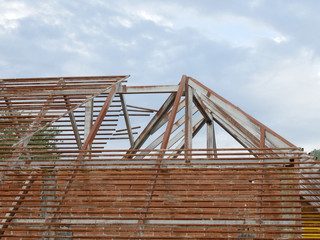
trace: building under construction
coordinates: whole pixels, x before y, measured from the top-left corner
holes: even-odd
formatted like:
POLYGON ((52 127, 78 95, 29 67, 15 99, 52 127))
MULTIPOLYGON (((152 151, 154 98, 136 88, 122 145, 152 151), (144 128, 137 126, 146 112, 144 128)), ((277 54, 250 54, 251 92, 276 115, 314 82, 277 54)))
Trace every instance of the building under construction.
POLYGON ((6 79, 0 81, 0 239, 302 239, 320 239, 320 178, 318 161, 228 101, 193 78, 184 75, 178 85, 140 86, 127 86, 127 76, 69 77, 55 78, 6 79), (216 148, 215 126, 221 128, 239 143, 240 148, 216 148), (158 102, 158 108, 150 107, 149 102, 158 102), (125 101, 130 98, 137 101, 132 101, 125 101))

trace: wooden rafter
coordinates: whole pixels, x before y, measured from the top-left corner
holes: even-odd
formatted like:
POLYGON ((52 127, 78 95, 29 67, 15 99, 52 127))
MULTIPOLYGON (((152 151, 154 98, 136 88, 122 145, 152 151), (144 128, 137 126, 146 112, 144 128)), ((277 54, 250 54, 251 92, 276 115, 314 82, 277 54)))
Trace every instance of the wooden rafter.
POLYGON ((111 89, 110 93, 109 93, 107 98, 99 113, 99 114, 94 123, 83 145, 81 150, 86 150, 89 145, 91 144, 95 137, 100 127, 102 122, 105 117, 107 112, 116 93, 119 87, 119 83, 116 83, 111 89))
POLYGON ((162 142, 160 149, 166 149, 167 147, 170 136, 174 122, 178 108, 183 91, 185 88, 186 76, 184 75, 183 74, 181 82, 179 84, 179 88, 175 97, 175 98, 168 123, 166 129, 162 142))
POLYGON ((170 95, 153 118, 145 128, 142 132, 137 138, 134 144, 133 150, 134 149, 139 149, 144 143, 148 138, 151 132, 157 127, 160 122, 164 117, 167 113, 173 104, 175 97, 176 94, 174 93, 170 94, 170 95))

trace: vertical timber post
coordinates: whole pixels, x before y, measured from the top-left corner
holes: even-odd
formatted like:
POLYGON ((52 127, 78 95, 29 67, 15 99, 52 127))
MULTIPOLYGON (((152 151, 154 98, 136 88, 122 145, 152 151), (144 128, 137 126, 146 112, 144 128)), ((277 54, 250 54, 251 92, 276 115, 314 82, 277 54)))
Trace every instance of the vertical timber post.
MULTIPOLYGON (((94 104, 93 105, 94 100, 92 99, 85 103, 85 114, 84 131, 84 137, 83 142, 86 142, 87 139, 91 130, 93 124, 93 120, 94 104)), ((92 144, 91 144, 84 150, 93 150, 92 149, 92 144)), ((91 151, 87 155, 88 159, 91 160, 91 151)), ((83 148, 83 145, 82 146, 83 148)))
POLYGON ((185 141, 184 145, 185 151, 185 155, 186 163, 190 163, 191 153, 192 152, 188 149, 192 149, 192 112, 193 94, 193 90, 189 85, 189 79, 187 76, 185 83, 185 141))
MULTIPOLYGON (((215 131, 214 126, 214 122, 211 116, 209 115, 211 119, 211 121, 207 121, 207 148, 210 149, 215 149, 217 148, 216 144, 215 131)), ((209 158, 212 158, 212 155, 210 154, 214 153, 214 156, 216 159, 217 155, 217 151, 215 150, 213 151, 209 150, 208 155, 209 158)))
POLYGON ((120 98, 123 112, 126 125, 127 129, 127 131, 130 143, 130 147, 133 148, 134 146, 134 141, 131 125, 129 116, 126 103, 123 94, 120 94, 120 98))
MULTIPOLYGON (((92 126, 93 120, 93 99, 92 99, 85 103, 85 115, 84 132, 84 140, 85 142, 90 132, 92 126)), ((90 146, 88 146, 88 149, 90 149, 90 146)))

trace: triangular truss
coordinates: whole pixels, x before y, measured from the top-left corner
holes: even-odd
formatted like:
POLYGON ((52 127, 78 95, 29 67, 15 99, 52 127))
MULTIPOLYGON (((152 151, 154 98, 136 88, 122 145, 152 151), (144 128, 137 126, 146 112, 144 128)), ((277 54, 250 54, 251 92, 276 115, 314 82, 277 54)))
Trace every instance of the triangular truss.
POLYGON ((106 236, 116 239, 181 238, 198 238, 223 239, 227 237, 254 238, 292 238, 306 234, 318 237, 317 233, 306 232, 304 227, 308 226, 305 219, 312 215, 313 229, 317 229, 320 184, 319 183, 319 163, 291 143, 234 105, 193 78, 183 75, 178 85, 151 86, 125 86, 127 76, 76 77, 19 79, 0 79, 0 197, 0 202, 7 202, 0 206, 0 236, 25 238, 40 237, 44 239, 75 236, 82 238, 102 238, 106 236), (216 123, 241 145, 244 149, 229 149, 217 148, 215 129, 216 123), (201 149, 194 149, 194 137, 205 129, 206 139, 201 149), (163 104, 158 103, 158 110, 150 103, 154 94, 165 95, 163 104), (133 96, 146 96, 144 106, 136 106, 135 101, 125 102, 133 96), (236 207, 227 204, 232 200, 236 207))
MULTIPOLYGON (((202 126, 207 125, 208 130, 207 143, 207 148, 215 148, 215 136, 212 122, 216 122, 245 148, 283 148, 295 146, 271 130, 267 127, 191 77, 183 76, 181 82, 176 86, 129 87, 123 84, 127 76, 114 76, 110 77, 93 77, 30 79, 11 79, 1 80, 1 109, 3 113, 1 117, 3 123, 10 126, 9 130, 3 125, 3 131, 11 131, 11 140, 13 147, 27 146, 32 137, 47 127, 52 126, 61 127, 65 121, 72 127, 73 134, 78 148, 84 150, 91 144, 102 124, 106 117, 115 117, 108 122, 118 121, 119 111, 123 113, 127 127, 127 134, 133 149, 140 149, 150 136, 164 126, 167 126, 160 136, 144 148, 153 149, 157 148, 164 149, 169 149, 179 141, 178 148, 192 148, 192 138, 202 126), (138 137, 134 139, 127 106, 124 99, 124 94, 148 94, 162 93, 171 93, 156 114, 138 137), (112 103, 120 108, 113 111, 109 109, 112 103), (97 106, 105 94, 104 105, 97 106), (175 130, 182 127, 184 128, 175 135, 175 130), (82 124, 81 135, 77 126, 82 124), (182 112, 181 116, 177 119, 177 112, 182 112), (59 122, 62 118, 68 118, 63 121, 59 122), (197 116, 198 112, 202 116, 197 116)), ((132 109, 143 108, 129 105, 132 109)), ((146 112, 150 113, 150 109, 143 109, 146 112)), ((106 126, 114 127, 112 123, 106 126)))
POLYGON ((190 77, 183 76, 181 82, 179 83, 177 91, 170 95, 154 117, 136 140, 133 149, 140 149, 147 139, 166 123, 166 128, 162 135, 147 147, 147 149, 153 149, 159 146, 162 150, 170 148, 175 144, 177 140, 183 140, 177 145, 181 148, 192 148, 192 137, 198 132, 200 128, 206 124, 208 129, 207 133, 207 148, 216 148, 214 131, 212 122, 216 122, 224 129, 245 148, 282 148, 295 147, 294 145, 277 134, 273 131, 226 100, 194 79, 190 77), (184 129, 173 137, 173 132, 178 128, 184 125, 184 129), (184 110, 184 114, 180 119, 175 122, 177 113, 184 110), (202 115, 195 119, 192 116, 198 113, 202 115), (170 142, 170 137, 175 140, 170 142))

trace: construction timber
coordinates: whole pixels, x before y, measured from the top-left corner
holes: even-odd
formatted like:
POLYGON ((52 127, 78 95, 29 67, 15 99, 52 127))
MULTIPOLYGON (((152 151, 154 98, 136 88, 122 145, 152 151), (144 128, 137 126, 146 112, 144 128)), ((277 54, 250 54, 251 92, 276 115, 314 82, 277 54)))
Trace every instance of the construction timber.
POLYGON ((127 76, 112 76, 8 79, 0 79, 0 239, 302 239, 320 239, 320 166, 318 161, 222 97, 191 77, 183 75, 178 85, 140 86, 127 86, 127 76), (242 146, 238 148, 217 148, 215 126, 219 126, 242 146), (160 94, 163 100, 156 109, 146 103, 153 102, 152 97, 160 94), (126 101, 133 96, 146 99, 137 105, 132 101, 126 101), (202 147, 194 139, 204 132, 202 147), (139 118, 140 125, 136 125, 135 118, 139 118))

